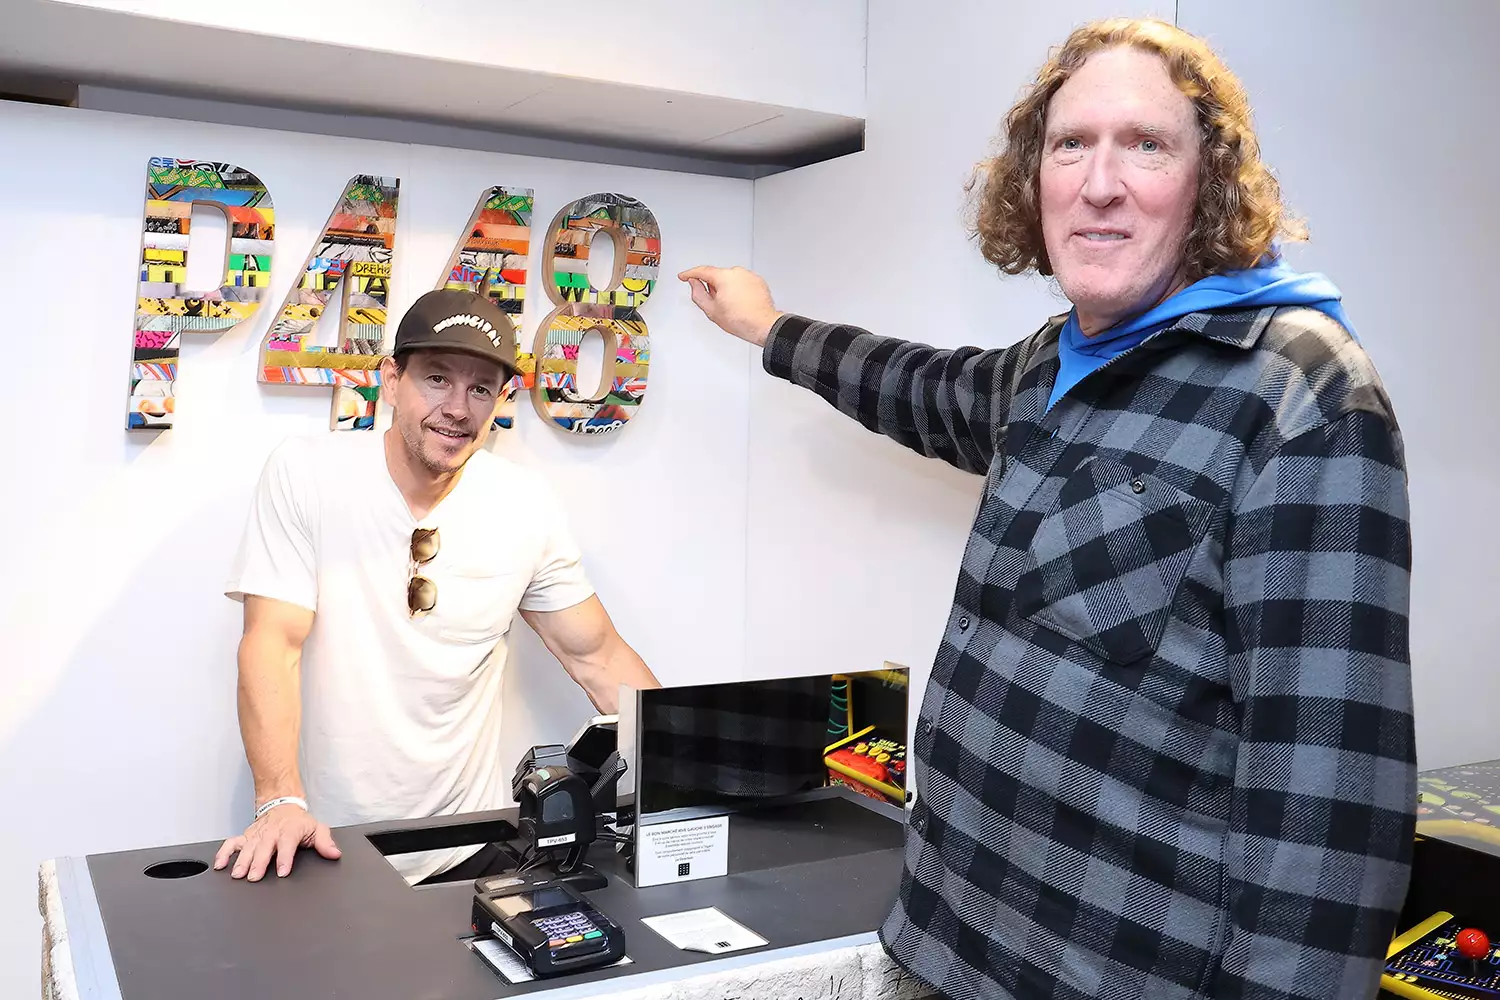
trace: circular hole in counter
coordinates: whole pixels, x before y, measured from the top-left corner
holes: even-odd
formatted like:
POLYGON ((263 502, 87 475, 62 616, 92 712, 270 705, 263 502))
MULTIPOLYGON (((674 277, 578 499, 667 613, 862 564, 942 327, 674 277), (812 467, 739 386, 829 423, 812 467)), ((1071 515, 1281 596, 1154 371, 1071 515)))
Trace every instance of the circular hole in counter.
POLYGON ((208 869, 208 863, 199 860, 181 859, 159 862, 149 866, 143 871, 146 876, 157 879, 177 879, 190 877, 200 874, 208 869))

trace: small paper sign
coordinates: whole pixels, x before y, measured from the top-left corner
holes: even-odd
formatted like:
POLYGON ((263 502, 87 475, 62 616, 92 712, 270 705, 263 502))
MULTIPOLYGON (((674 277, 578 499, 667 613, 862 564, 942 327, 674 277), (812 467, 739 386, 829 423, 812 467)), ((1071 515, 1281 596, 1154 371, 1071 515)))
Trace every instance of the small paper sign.
POLYGON ((643 887, 727 875, 729 816, 714 817, 638 827, 636 865, 637 885, 643 887))
POLYGON ((642 922, 679 949, 714 954, 764 946, 768 941, 713 907, 653 917, 642 918, 642 922))

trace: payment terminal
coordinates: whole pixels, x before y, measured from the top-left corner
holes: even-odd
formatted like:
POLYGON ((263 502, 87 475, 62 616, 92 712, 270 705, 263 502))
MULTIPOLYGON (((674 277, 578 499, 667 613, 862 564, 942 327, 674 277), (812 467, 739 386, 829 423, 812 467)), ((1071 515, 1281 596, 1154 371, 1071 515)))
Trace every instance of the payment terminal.
POLYGON ((475 894, 472 925, 475 931, 491 933, 521 957, 539 978, 614 964, 626 954, 623 930, 569 885, 554 884, 493 894, 475 894))

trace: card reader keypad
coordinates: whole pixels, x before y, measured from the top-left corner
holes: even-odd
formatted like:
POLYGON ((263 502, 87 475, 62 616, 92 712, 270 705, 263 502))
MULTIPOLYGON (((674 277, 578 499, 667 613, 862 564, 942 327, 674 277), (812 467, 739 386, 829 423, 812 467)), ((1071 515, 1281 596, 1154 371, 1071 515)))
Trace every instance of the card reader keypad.
POLYGON ((554 949, 585 942, 592 943, 603 937, 602 931, 584 914, 575 912, 533 919, 533 924, 549 938, 549 946, 554 949))

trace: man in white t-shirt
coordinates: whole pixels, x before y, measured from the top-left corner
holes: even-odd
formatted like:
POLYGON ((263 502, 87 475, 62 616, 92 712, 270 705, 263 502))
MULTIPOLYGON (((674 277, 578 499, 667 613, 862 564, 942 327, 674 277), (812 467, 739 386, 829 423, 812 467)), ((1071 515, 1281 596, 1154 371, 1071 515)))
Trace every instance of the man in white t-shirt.
MULTIPOLYGON (((339 857, 328 827, 496 809, 510 805, 510 763, 500 758, 501 690, 510 626, 517 611, 602 713, 615 713, 619 686, 657 687, 653 674, 616 631, 585 573, 560 504, 540 475, 483 449, 501 389, 516 371, 509 319, 491 300, 468 292, 442 290, 425 294, 402 318, 391 357, 382 360, 383 399, 392 407, 392 427, 384 433, 329 433, 286 441, 272 453, 263 471, 226 592, 244 604, 244 629, 238 652, 240 727, 254 781, 256 816, 243 835, 226 840, 214 863, 221 870, 236 856, 232 877, 259 881, 274 858, 278 875, 288 874, 299 846, 339 857)), ((412 883, 442 874, 473 858, 473 847, 391 858, 412 883)))

